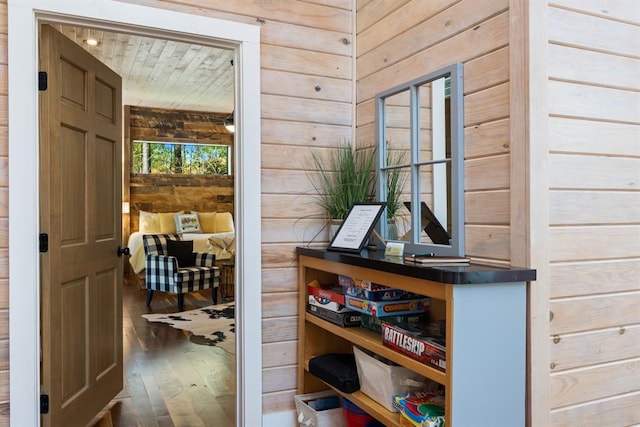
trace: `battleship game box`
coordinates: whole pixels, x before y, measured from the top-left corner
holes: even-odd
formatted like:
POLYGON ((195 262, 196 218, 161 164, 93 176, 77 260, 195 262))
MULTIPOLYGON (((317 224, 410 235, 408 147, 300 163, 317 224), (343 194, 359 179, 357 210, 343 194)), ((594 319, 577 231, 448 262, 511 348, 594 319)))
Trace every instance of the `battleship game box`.
POLYGON ((446 371, 446 347, 443 339, 422 336, 414 331, 410 331, 399 326, 384 322, 382 324, 382 340, 384 345, 421 362, 442 371, 446 371))

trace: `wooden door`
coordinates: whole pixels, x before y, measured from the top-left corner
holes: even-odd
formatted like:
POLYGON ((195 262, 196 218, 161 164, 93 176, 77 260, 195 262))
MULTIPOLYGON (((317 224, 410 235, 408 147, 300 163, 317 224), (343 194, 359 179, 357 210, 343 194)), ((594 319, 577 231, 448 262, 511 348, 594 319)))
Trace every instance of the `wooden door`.
POLYGON ((85 426, 123 387, 122 332, 122 259, 116 255, 121 240, 122 114, 120 77, 81 48, 49 26, 43 25, 40 34, 40 70, 47 73, 47 90, 40 90, 40 233, 48 233, 48 251, 41 254, 41 393, 49 396, 49 413, 42 415, 42 426, 85 426))

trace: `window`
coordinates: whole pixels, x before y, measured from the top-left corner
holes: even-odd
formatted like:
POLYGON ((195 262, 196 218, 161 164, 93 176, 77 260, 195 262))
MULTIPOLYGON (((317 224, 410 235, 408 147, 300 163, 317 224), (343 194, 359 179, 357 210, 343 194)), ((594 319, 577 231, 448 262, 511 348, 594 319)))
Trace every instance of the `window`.
POLYGON ((404 241, 407 252, 431 252, 441 255, 464 255, 464 168, 462 88, 463 81, 462 64, 455 64, 380 93, 376 97, 376 118, 378 153, 377 171, 378 175, 377 190, 378 199, 387 203, 386 221, 381 221, 381 234, 388 240, 404 241))
POLYGON ((231 171, 231 163, 230 146, 215 144, 145 141, 135 139, 132 143, 132 173, 141 174, 179 174, 202 175, 229 175, 231 171))

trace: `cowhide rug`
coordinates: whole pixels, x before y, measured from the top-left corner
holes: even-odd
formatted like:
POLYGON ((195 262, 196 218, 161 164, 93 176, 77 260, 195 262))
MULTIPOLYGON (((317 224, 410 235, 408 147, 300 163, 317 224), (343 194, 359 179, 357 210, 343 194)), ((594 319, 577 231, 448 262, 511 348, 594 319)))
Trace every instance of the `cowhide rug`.
POLYGON ((167 324, 175 328, 188 331, 192 334, 190 340, 197 344, 216 346, 221 348, 230 353, 235 353, 235 302, 230 302, 177 313, 165 314, 143 314, 143 317, 149 322, 159 322, 167 324))

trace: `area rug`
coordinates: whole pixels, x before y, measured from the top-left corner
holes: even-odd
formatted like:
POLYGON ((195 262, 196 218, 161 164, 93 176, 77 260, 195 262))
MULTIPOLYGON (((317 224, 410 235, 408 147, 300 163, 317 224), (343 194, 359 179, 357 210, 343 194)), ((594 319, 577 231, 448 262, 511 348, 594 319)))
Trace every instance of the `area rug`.
POLYGON ((158 322, 167 324, 174 328, 189 331, 191 334, 190 340, 197 344, 214 346, 219 347, 230 353, 235 353, 235 302, 230 302, 177 313, 167 314, 145 314, 141 315, 149 322, 158 322))

